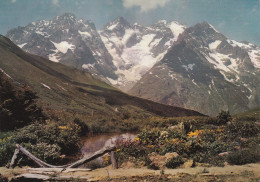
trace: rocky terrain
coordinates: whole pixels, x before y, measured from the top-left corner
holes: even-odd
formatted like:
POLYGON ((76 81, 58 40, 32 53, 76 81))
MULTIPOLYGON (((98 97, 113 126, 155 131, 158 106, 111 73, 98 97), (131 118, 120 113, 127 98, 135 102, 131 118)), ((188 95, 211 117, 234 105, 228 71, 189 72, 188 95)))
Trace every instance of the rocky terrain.
POLYGON ((177 22, 169 22, 162 20, 150 26, 145 27, 137 23, 131 24, 124 18, 120 17, 110 22, 101 30, 97 31, 92 21, 77 20, 73 14, 67 13, 48 21, 44 20, 33 22, 24 27, 19 27, 11 30, 6 34, 13 42, 29 53, 40 55, 53 61, 76 67, 87 71, 109 83, 133 95, 163 103, 197 110, 208 115, 215 115, 222 110, 229 110, 232 114, 259 106, 259 91, 260 48, 248 42, 237 42, 226 37, 208 23, 204 22, 188 28, 177 22))
POLYGON ((210 24, 203 22, 187 29, 179 37, 177 41, 171 48, 161 61, 156 64, 153 68, 146 73, 130 91, 131 94, 135 95, 170 105, 174 105, 197 110, 209 115, 215 115, 222 110, 230 110, 233 114, 259 105, 259 94, 260 89, 259 84, 260 83, 259 76, 260 66, 259 62, 260 58, 260 48, 250 43, 240 43, 229 39, 219 32, 210 24))

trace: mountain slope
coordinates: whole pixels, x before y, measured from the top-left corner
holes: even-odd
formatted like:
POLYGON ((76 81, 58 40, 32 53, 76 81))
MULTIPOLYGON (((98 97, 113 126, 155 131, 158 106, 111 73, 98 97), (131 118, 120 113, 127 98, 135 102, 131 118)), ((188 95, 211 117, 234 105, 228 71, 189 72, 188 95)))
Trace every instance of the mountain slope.
POLYGON ((136 23, 132 25, 125 20, 124 18, 120 17, 106 25, 103 30, 97 32, 94 23, 90 21, 78 20, 72 13, 66 13, 49 21, 44 20, 33 22, 24 27, 18 27, 7 32, 7 37, 24 50, 30 53, 42 56, 55 62, 60 62, 67 65, 73 66, 79 69, 84 69, 115 86, 126 91, 130 89, 155 63, 162 59, 166 52, 177 39, 178 35, 183 32, 186 27, 176 22, 167 23, 164 19, 148 27, 142 26, 136 23))
POLYGON ((0 69, 18 84, 25 83, 32 87, 36 91, 40 98, 40 103, 44 108, 48 108, 61 110, 65 110, 72 113, 76 112, 91 115, 92 110, 98 115, 112 115, 122 111, 131 109, 137 111, 137 112, 155 114, 165 116, 177 116, 200 115, 200 113, 193 111, 171 106, 160 104, 147 100, 128 95, 114 88, 103 82, 96 79, 88 73, 80 70, 47 60, 41 57, 29 54, 23 51, 8 39, 0 35, 0 69))
POLYGON ((112 56, 114 65, 117 67, 116 74, 118 75, 118 79, 110 80, 112 84, 126 91, 130 89, 149 69, 165 55, 167 51, 171 46, 177 39, 178 35, 183 32, 186 27, 176 22, 172 22, 168 23, 164 20, 158 22, 151 26, 147 27, 142 26, 136 23, 132 25, 123 18, 121 16, 115 20, 109 23, 105 26, 103 30, 99 31, 102 39, 107 49, 112 56))
POLYGON ((27 52, 41 56, 55 62, 60 62, 67 65, 73 66, 79 69, 84 69, 99 77, 116 79, 117 77, 114 73, 116 68, 113 64, 111 55, 108 52, 99 35, 93 22, 89 21, 77 20, 74 14, 66 13, 49 21, 43 20, 33 22, 24 27, 19 27, 8 31, 6 36, 21 48, 27 52))
POLYGON ((131 94, 163 103, 197 110, 205 114, 212 115, 216 115, 221 110, 230 110, 231 114, 243 111, 259 106, 260 102, 260 76, 260 48, 248 43, 239 43, 227 38, 219 32, 210 24, 203 22, 187 29, 179 36, 178 40, 172 47, 160 62, 159 62, 150 70, 142 78, 130 91, 131 94))

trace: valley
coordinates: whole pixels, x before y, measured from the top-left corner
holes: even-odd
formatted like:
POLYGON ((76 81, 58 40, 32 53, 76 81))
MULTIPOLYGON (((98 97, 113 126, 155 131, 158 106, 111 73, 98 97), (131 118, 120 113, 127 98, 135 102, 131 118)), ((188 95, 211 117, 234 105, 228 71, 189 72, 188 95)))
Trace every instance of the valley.
POLYGON ((9 30, 6 35, 0 35, 0 181, 255 181, 259 180, 260 158, 260 47, 248 42, 238 42, 227 37, 206 21, 189 26, 175 21, 160 20, 150 25, 142 25, 138 23, 129 23, 124 17, 118 17, 98 29, 93 21, 76 18, 73 13, 64 13, 49 20, 43 19, 9 30), (34 162, 37 158, 58 168, 43 168, 42 163, 34 162), (34 157, 31 161, 20 148, 26 149, 34 157), (69 167, 75 161, 80 163, 75 170, 69 167))

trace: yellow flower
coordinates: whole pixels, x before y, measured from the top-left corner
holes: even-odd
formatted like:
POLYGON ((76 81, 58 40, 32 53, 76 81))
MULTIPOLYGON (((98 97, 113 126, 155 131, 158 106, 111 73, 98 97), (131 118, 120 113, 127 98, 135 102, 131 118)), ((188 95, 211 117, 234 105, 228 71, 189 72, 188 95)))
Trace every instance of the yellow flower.
POLYGON ((154 145, 147 145, 148 148, 154 148, 154 145))
POLYGON ((136 141, 140 141, 140 138, 136 137, 135 140, 136 141))
POLYGON ((62 130, 72 130, 72 128, 70 128, 67 126, 59 126, 58 128, 62 130))
POLYGON ((189 138, 190 137, 195 137, 193 136, 199 137, 199 135, 203 133, 203 130, 195 130, 194 132, 190 132, 187 134, 189 138))

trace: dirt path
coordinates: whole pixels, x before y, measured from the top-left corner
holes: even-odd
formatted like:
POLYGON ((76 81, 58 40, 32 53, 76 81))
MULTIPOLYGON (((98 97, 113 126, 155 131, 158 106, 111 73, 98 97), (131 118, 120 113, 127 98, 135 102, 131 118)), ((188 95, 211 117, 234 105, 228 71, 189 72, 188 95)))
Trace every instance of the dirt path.
MULTIPOLYGON (((126 168, 112 169, 111 165, 105 168, 93 170, 94 171, 64 172, 56 175, 57 177, 70 178, 70 177, 82 179, 87 179, 87 181, 105 181, 113 179, 112 181, 143 181, 149 179, 146 181, 165 181, 166 179, 172 181, 233 181, 260 181, 260 163, 255 164, 250 164, 239 166, 212 167, 201 167, 178 169, 171 169, 159 170, 152 170, 145 168, 132 168, 134 167, 126 168)), ((18 168, 12 169, 0 168, 0 175, 8 177, 21 174, 28 173, 28 168, 18 168)))

